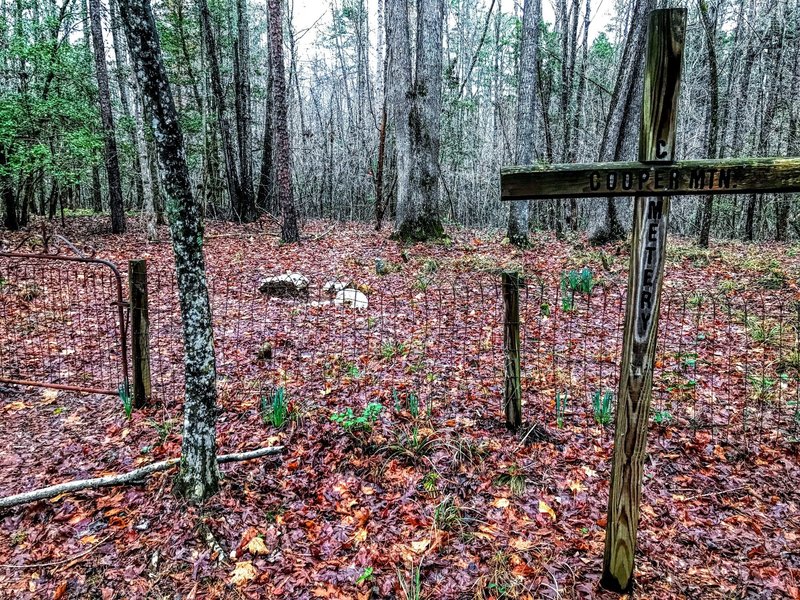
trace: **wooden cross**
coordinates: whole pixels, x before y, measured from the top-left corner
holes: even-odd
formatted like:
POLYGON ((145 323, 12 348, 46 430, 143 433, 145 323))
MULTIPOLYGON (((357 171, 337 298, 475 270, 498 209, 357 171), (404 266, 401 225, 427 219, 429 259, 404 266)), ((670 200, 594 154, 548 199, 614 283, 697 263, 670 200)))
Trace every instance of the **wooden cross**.
POLYGON ((633 584, 634 558, 650 405, 658 318, 665 261, 667 224, 671 195, 738 194, 772 192, 800 192, 800 158, 772 158, 675 161, 675 132, 686 21, 686 8, 658 9, 650 13, 639 150, 639 161, 606 163, 508 167, 501 170, 501 197, 506 201, 567 198, 631 196, 635 198, 621 372, 619 384, 603 569, 601 586, 621 593, 630 592, 633 584))

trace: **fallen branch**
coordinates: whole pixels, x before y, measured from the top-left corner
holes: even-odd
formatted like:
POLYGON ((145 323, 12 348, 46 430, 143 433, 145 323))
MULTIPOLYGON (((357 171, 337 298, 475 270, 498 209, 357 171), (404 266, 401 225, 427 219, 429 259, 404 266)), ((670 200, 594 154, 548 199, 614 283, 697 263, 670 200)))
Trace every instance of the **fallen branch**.
MULTIPOLYGON (((151 464, 123 474, 68 482, 10 496, 0 498, 0 509, 13 507, 19 505, 55 497, 62 494, 88 489, 96 489, 106 487, 112 487, 137 482, 155 473, 168 470, 180 463, 180 458, 174 458, 151 464)), ((222 455, 217 457, 218 464, 249 460, 283 452, 284 446, 273 446, 246 452, 222 455)))
POLYGON ((683 498, 682 501, 686 502, 697 499, 730 493, 735 491, 739 491, 747 488, 747 486, 737 486, 737 487, 726 489, 716 491, 702 494, 695 495, 683 498))

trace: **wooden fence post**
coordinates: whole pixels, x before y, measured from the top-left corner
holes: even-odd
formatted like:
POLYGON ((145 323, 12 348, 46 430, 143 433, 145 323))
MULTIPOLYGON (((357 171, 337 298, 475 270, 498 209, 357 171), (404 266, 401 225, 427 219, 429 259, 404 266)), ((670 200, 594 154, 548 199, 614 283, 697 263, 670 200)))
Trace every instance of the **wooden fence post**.
POLYGON ((504 409, 507 427, 513 431, 522 425, 521 402, 520 339, 519 300, 520 276, 517 272, 502 272, 502 284, 504 304, 504 348, 505 370, 504 409))
MULTIPOLYGON (((659 311, 666 253, 666 237, 670 198, 638 197, 634 201, 634 213, 621 371, 617 401, 615 433, 601 586, 620 593, 630 592, 633 585, 634 563, 651 397, 659 311)), ((686 8, 656 10, 650 13, 639 150, 639 161, 646 163, 670 164, 675 159, 675 131, 686 20, 686 8)))
POLYGON ((144 407, 149 401, 151 396, 151 377, 149 343, 149 322, 146 260, 130 260, 128 274, 129 282, 132 362, 133 370, 133 403, 138 408, 144 407))

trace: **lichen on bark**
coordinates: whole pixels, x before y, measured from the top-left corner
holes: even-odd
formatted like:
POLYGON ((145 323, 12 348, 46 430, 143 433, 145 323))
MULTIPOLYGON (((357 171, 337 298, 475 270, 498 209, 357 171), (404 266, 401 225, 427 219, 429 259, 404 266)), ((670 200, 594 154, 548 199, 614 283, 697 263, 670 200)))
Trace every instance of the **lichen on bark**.
POLYGON ((216 369, 211 314, 203 252, 203 226, 200 207, 193 197, 182 134, 162 58, 158 36, 149 1, 119 0, 120 10, 141 91, 149 105, 170 225, 178 284, 184 343, 185 387, 184 422, 181 465, 175 484, 176 491, 192 502, 201 502, 217 492, 220 477, 216 456, 216 369))

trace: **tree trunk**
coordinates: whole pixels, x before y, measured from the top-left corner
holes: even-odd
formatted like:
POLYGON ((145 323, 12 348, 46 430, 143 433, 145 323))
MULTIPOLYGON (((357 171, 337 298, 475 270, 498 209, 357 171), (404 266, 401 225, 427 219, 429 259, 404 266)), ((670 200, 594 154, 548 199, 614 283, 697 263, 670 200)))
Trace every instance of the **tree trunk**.
POLYGON ((112 36, 117 67, 117 79, 120 92, 120 98, 126 117, 133 120, 134 126, 132 138, 132 142, 136 151, 134 164, 137 195, 144 215, 147 241, 154 242, 158 240, 155 209, 150 167, 144 130, 144 123, 141 106, 136 94, 133 99, 133 115, 131 112, 128 91, 129 82, 127 74, 128 64, 125 45, 123 40, 119 38, 118 29, 121 25, 118 21, 117 12, 117 0, 111 0, 112 36))
MULTIPOLYGON (((794 49, 790 98, 797 99, 800 94, 800 0, 796 0, 794 10, 794 49)), ((800 103, 794 101, 791 105, 789 119, 787 152, 788 156, 800 156, 800 103)), ((782 241, 786 239, 786 232, 788 225, 792 199, 791 195, 784 195, 778 199, 776 227, 776 239, 782 241)))
POLYGON ((268 60, 267 71, 267 84, 265 104, 265 118, 262 145, 262 156, 256 204, 259 209, 266 209, 269 213, 275 211, 274 192, 274 153, 273 103, 272 99, 273 89, 273 76, 271 66, 268 60))
POLYGON ((409 114, 411 110, 411 98, 412 74, 409 27, 407 0, 386 0, 386 33, 388 60, 390 65, 388 78, 386 85, 388 102, 391 109, 394 129, 397 177, 396 202, 398 209, 409 205, 411 170, 411 142, 409 124, 409 114))
POLYGON ((144 201, 143 210, 145 221, 146 237, 149 242, 158 242, 158 232, 157 228, 158 220, 155 197, 157 190, 157 185, 153 180, 155 174, 151 170, 152 163, 148 154, 142 111, 142 104, 139 98, 134 98, 134 118, 136 147, 141 167, 141 176, 143 187, 143 197, 144 201))
MULTIPOLYGON (((398 197, 395 238, 405 241, 423 241, 440 238, 444 232, 438 212, 440 169, 439 161, 440 139, 440 123, 442 100, 442 44, 444 13, 444 0, 417 0, 416 70, 413 88, 405 90, 413 100, 404 107, 409 111, 397 116, 408 121, 410 142, 411 160, 408 192, 404 198, 398 197)), ((395 10, 403 13, 402 20, 408 24, 408 2, 399 2, 395 10)), ((409 67, 409 76, 402 78, 410 80, 410 56, 401 62, 409 67)))
POLYGON ((388 109, 385 94, 384 96, 382 106, 381 122, 379 134, 377 164, 375 179, 375 217, 376 221, 375 230, 379 232, 382 228, 382 224, 385 210, 383 181, 384 177, 385 152, 386 142, 386 130, 388 115, 388 109))
POLYGON ((240 217, 244 222, 253 222, 257 217, 253 184, 251 122, 251 90, 249 74, 250 56, 249 22, 248 18, 246 0, 236 0, 237 16, 238 38, 234 46, 235 84, 236 92, 235 110, 237 119, 237 129, 239 148, 240 179, 242 198, 241 212, 240 217))
MULTIPOLYGON (((709 13, 709 8, 704 0, 699 0, 699 11, 704 31, 708 58, 709 80, 709 104, 707 110, 708 129, 707 134, 707 158, 718 158, 719 87, 718 76, 718 66, 716 48, 716 25, 717 15, 713 14, 713 20, 709 13)), ((701 199, 701 213, 698 246, 708 249, 713 205, 713 195, 709 195, 701 199)))
MULTIPOLYGON (((537 75, 539 26, 541 19, 541 0, 525 0, 522 24, 522 32, 518 86, 518 92, 516 146, 515 164, 532 165, 536 158, 536 119, 539 101, 539 88, 537 75)), ((528 235, 529 223, 529 200, 510 202, 509 217, 507 235, 511 243, 522 248, 530 246, 528 235)))
MULTIPOLYGON (((580 127, 586 93, 586 79, 588 63, 588 38, 591 21, 591 0, 585 0, 585 7, 582 38, 580 70, 578 76, 575 111, 572 116, 572 129, 573 141, 569 146, 569 152, 567 158, 567 162, 573 163, 577 161, 578 153, 578 148, 582 140, 580 127)), ((571 199, 569 220, 570 228, 574 233, 578 227, 578 208, 576 199, 571 199)), ((577 6, 572 9, 577 11, 577 6)))
MULTIPOLYGON (((119 93, 119 97, 123 118, 130 122, 133 118, 130 106, 129 87, 126 51, 118 32, 120 26, 117 7, 117 0, 109 0, 110 16, 110 28, 115 58, 116 68, 115 76, 119 93)), ((134 130, 129 131, 131 145, 138 151, 133 156, 133 172, 132 176, 137 200, 135 206, 144 208, 146 201, 144 197, 145 187, 143 180, 143 167, 138 150, 135 127, 134 130)))
MULTIPOLYGON (((635 134, 640 118, 640 104, 647 19, 641 15, 648 15, 655 6, 655 0, 636 0, 631 8, 632 16, 621 57, 604 129, 598 157, 600 161, 610 161, 621 160, 632 156, 636 143, 635 134)), ((605 203, 594 201, 591 209, 588 235, 591 242, 597 244, 622 239, 626 232, 618 217, 616 202, 613 198, 608 198, 605 203)))
POLYGON ((241 219, 243 206, 241 184, 237 172, 231 125, 227 116, 225 98, 222 83, 219 62, 219 55, 211 21, 207 0, 199 0, 199 6, 202 29, 202 35, 205 41, 212 91, 216 105, 225 166, 227 186, 231 205, 231 209, 235 217, 241 219))
POLYGON ((149 0, 118 0, 140 88, 150 107, 164 190, 167 199, 178 283, 184 337, 185 391, 184 419, 181 467, 176 482, 176 490, 193 502, 200 502, 213 495, 218 488, 220 476, 216 456, 216 370, 210 305, 205 272, 203 249, 203 228, 200 207, 193 197, 181 130, 162 58, 156 26, 149 0))
POLYGON ((282 213, 282 225, 281 238, 284 243, 291 243, 299 241, 299 229, 294 200, 290 166, 291 162, 290 145, 287 117, 286 83, 283 50, 283 38, 281 0, 268 0, 270 31, 269 35, 273 90, 273 101, 275 121, 275 132, 277 145, 275 158, 278 189, 278 198, 282 213))
POLYGON ((112 227, 112 233, 120 234, 125 232, 125 219, 124 204, 121 185, 121 179, 111 102, 104 43, 101 20, 101 9, 100 0, 89 0, 89 6, 92 40, 94 52, 99 98, 100 112, 105 144, 105 159, 107 174, 112 227))
POLYGON ((0 189, 2 192, 3 203, 5 211, 4 224, 8 230, 15 231, 19 230, 19 225, 17 211, 17 202, 13 184, 12 178, 9 172, 9 163, 6 148, 4 144, 0 144, 0 189))

